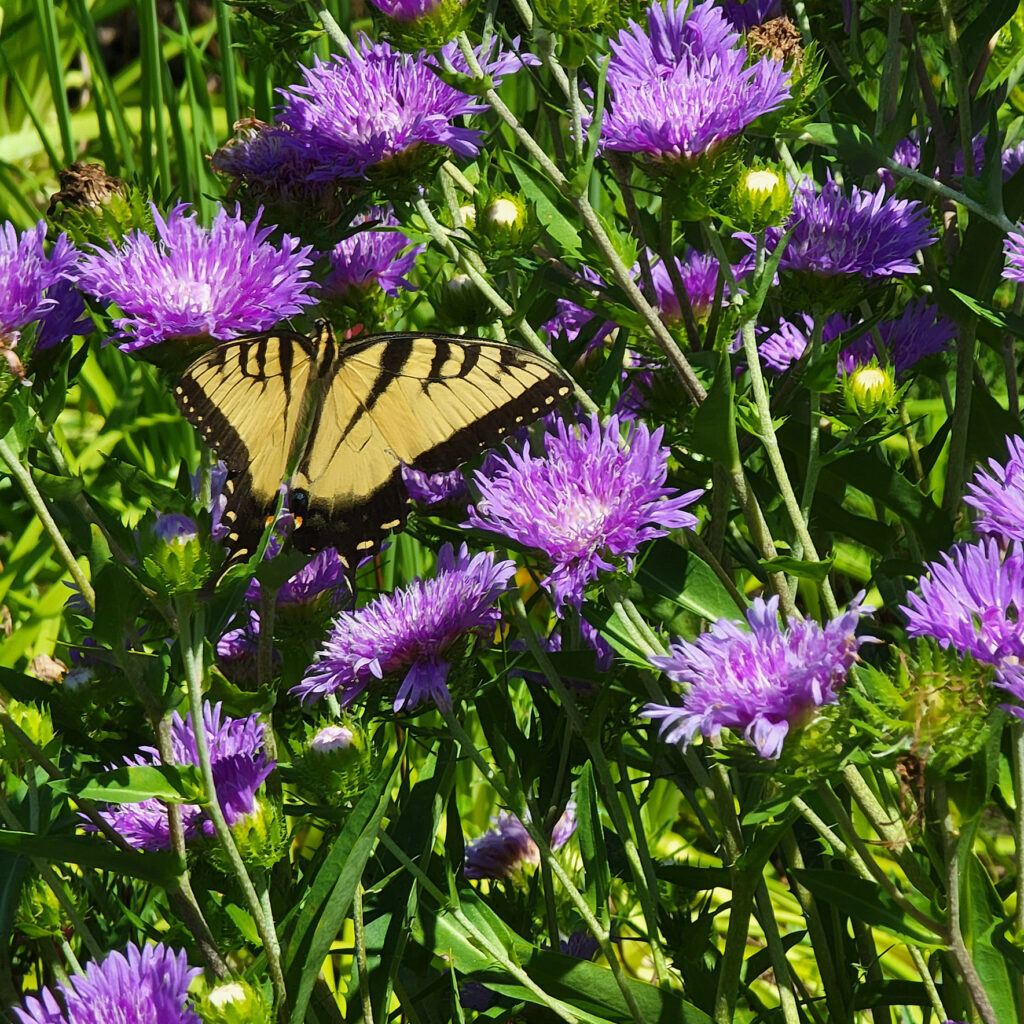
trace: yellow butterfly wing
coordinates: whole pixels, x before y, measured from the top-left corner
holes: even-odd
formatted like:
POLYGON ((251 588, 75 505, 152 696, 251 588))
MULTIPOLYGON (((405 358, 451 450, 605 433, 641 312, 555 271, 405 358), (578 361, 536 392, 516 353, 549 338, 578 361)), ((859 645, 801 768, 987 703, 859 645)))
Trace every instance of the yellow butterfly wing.
MULTIPOLYGON (((300 550, 311 551, 335 545, 349 561, 376 550, 387 532, 401 528, 406 521, 408 495, 400 473, 402 464, 431 473, 449 470, 541 415, 569 392, 567 380, 558 365, 509 344, 441 335, 394 334, 371 337, 344 345, 338 352, 328 386, 315 415, 309 439, 291 481, 290 505, 303 519, 292 540, 300 550)), ((328 328, 319 341, 322 346, 330 340, 328 328)))
POLYGON ((228 467, 228 499, 223 518, 229 527, 228 545, 234 559, 244 558, 257 544, 276 505, 278 494, 302 439, 309 406, 309 385, 317 351, 309 338, 292 332, 276 332, 245 337, 217 346, 200 357, 185 371, 175 390, 179 407, 228 467))

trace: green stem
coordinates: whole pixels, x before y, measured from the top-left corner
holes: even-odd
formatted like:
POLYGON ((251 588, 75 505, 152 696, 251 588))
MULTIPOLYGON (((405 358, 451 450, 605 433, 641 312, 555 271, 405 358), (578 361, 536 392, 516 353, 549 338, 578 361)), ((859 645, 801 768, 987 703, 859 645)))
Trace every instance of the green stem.
POLYGON ((0 439, 0 457, 7 467, 11 475, 21 487, 30 505, 42 524, 61 560, 72 577, 82 596, 91 610, 95 612, 96 596, 90 582, 86 578, 49 511, 28 470, 18 461, 17 457, 5 440, 0 439))
POLYGON ((959 835, 949 805, 944 782, 939 781, 935 788, 945 849, 947 916, 947 944, 960 971, 969 994, 984 1024, 1000 1024, 997 1016, 963 939, 960 922, 960 892, 959 835))
POLYGON ((356 890, 353 897, 353 919, 355 954, 364 1024, 373 1024, 373 1016, 370 983, 367 959, 363 912, 363 889, 361 883, 356 886, 356 890))
MULTIPOLYGON (((801 506, 789 477, 774 428, 767 391, 760 364, 753 319, 745 319, 741 326, 741 333, 759 425, 759 436, 765 450, 796 536, 802 547, 802 557, 812 561, 821 561, 808 529, 801 506)), ((822 598, 830 618, 838 615, 838 608, 828 580, 824 579, 821 585, 822 598)))
POLYGON ((239 853, 230 828, 225 819, 218 797, 204 725, 202 690, 203 672, 202 642, 203 605, 197 605, 194 612, 194 621, 185 597, 178 596, 175 603, 179 623, 181 651, 184 664, 196 752, 207 798, 204 807, 252 917, 263 945, 276 998, 279 1018, 287 1020, 287 993, 281 964, 279 944, 269 906, 264 907, 239 853))
POLYGON ((772 962, 775 981, 778 988, 783 1021, 787 1024, 801 1024, 801 1018, 793 987, 793 980, 779 932, 775 914, 775 910, 763 878, 759 880, 755 895, 755 904, 772 962))
POLYGON ((734 1024, 735 1012, 741 972, 745 953, 754 894, 760 879, 750 879, 744 871, 732 871, 732 894, 729 907, 729 920, 723 953, 718 968, 718 981, 713 1012, 714 1024, 734 1024))
POLYGON ((926 961, 920 950, 909 944, 907 950, 924 985, 932 1006, 939 1020, 948 1020, 949 1016, 946 1011, 926 961))
POLYGON ((943 506, 947 510, 954 510, 959 504, 966 477, 975 363, 977 317, 972 315, 967 322, 962 324, 957 334, 956 390, 952 418, 943 506))
POLYGON ((885 126, 895 115, 898 99, 899 74, 901 66, 902 43, 901 36, 902 4, 901 0, 896 0, 889 5, 885 56, 883 62, 875 124, 875 136, 880 136, 885 126))
POLYGON ((324 4, 315 4, 314 9, 315 13, 329 38, 339 49, 342 56, 349 56, 352 49, 352 42, 324 4))

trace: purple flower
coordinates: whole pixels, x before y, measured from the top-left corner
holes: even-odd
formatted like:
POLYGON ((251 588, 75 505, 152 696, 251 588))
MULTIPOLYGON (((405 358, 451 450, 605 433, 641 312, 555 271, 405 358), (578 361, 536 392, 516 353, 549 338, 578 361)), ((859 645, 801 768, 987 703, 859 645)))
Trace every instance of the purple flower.
POLYGON ((782 8, 780 0, 724 0, 722 7, 724 15, 738 31, 743 31, 778 17, 782 16, 782 8))
POLYGON ((69 278, 58 281, 47 290, 47 300, 53 300, 54 305, 43 313, 39 320, 36 344, 36 349, 43 350, 53 348, 69 337, 86 334, 92 330, 93 324, 91 317, 85 315, 85 303, 82 294, 69 278))
POLYGON ((374 6, 385 15, 399 22, 410 21, 415 21, 432 14, 441 6, 443 0, 371 0, 374 6))
MULTIPOLYGON (((898 376, 903 376, 925 357, 944 351, 949 348, 955 339, 957 329, 954 322, 942 316, 937 306, 929 304, 925 298, 921 297, 906 305, 900 318, 879 322, 877 329, 884 355, 893 366, 898 376)), ((873 333, 868 332, 857 339, 840 354, 840 368, 851 373, 857 366, 866 364, 878 354, 873 333)))
POLYGON ((48 347, 67 336, 76 327, 74 323, 84 307, 71 311, 77 294, 72 285, 80 255, 64 234, 60 235, 47 255, 44 248, 47 224, 41 221, 18 235, 12 222, 4 222, 0 230, 0 338, 12 345, 18 340, 21 330, 34 321, 40 322, 40 347, 48 347))
POLYGON ((1024 138, 1014 146, 1004 151, 1001 156, 1002 170, 1002 175, 1004 182, 1018 172, 1024 164, 1024 138))
POLYGON ((612 99, 601 129, 603 149, 645 154, 652 159, 689 162, 735 136, 758 117, 778 108, 789 96, 789 74, 780 63, 766 57, 747 67, 747 49, 711 0, 689 9, 689 0, 666 0, 666 5, 652 4, 647 10, 647 30, 632 20, 612 46, 608 77, 612 99))
POLYGON ((1006 439, 1010 458, 1004 465, 993 459, 989 460, 990 473, 980 468, 968 486, 964 501, 981 512, 975 524, 975 530, 981 535, 994 538, 1005 544, 1015 541, 1024 541, 1024 438, 1009 435, 1006 439))
POLYGON ((331 269, 322 286, 324 296, 346 301, 351 301, 379 288, 391 296, 397 296, 400 289, 415 290, 405 277, 413 268, 418 254, 424 251, 424 246, 416 246, 401 254, 409 245, 409 239, 400 231, 387 229, 399 226, 390 207, 377 207, 369 210, 352 220, 352 226, 362 228, 338 243, 329 255, 331 269))
MULTIPOLYGON (((279 588, 275 603, 278 608, 287 605, 309 605, 322 594, 329 593, 333 601, 343 601, 349 593, 347 567, 335 548, 325 548, 315 554, 313 558, 279 588)), ((246 599, 254 604, 260 600, 261 586, 259 580, 253 579, 247 588, 246 599)))
POLYGON ((545 453, 541 458, 509 450, 503 459, 495 459, 489 472, 479 471, 474 475, 481 498, 463 525, 493 531, 543 552, 554 567, 548 579, 557 612, 567 602, 579 606, 585 585, 597 578, 599 570, 615 570, 610 558, 624 559, 628 568, 641 543, 666 534, 671 529, 696 527, 698 519, 683 509, 702 495, 700 489, 680 495, 674 488, 665 487, 669 449, 661 447, 662 426, 652 434, 644 423, 634 424, 623 439, 618 418, 613 416, 602 426, 595 413, 590 422, 572 427, 559 417, 552 432, 544 435, 545 453))
POLYGON ((401 467, 402 478, 411 499, 417 503, 427 505, 451 502, 464 504, 470 494, 461 470, 457 469, 447 472, 431 474, 403 465, 401 467))
MULTIPOLYGON (((232 825, 256 811, 255 794, 276 764, 267 760, 262 748, 264 727, 256 714, 240 720, 222 716, 221 704, 212 705, 205 701, 203 726, 211 758, 218 799, 228 824, 232 825)), ((148 799, 138 803, 122 805, 100 812, 105 821, 133 847, 144 850, 165 850, 171 848, 166 805, 156 799, 148 799)), ((187 714, 184 721, 176 711, 172 717, 171 740, 174 762, 183 765, 198 765, 191 715, 187 714)), ((184 833, 186 841, 213 834, 213 825, 199 805, 183 804, 181 808, 184 833)), ((135 757, 124 759, 127 765, 152 766, 162 764, 159 750, 144 746, 135 757)))
MULTIPOLYGON (((503 811, 491 821, 496 827, 465 845, 464 874, 469 879, 495 879, 510 878, 528 864, 536 866, 540 863, 539 851, 520 819, 508 812, 503 811)), ((565 811, 554 826, 550 840, 551 849, 555 851, 561 848, 574 833, 577 825, 574 802, 570 801, 565 811)))
MULTIPOLYGON (((719 263, 713 256, 690 248, 682 260, 677 257, 675 261, 695 318, 700 321, 708 316, 713 305, 719 273, 719 263)), ((651 275, 656 295, 657 305, 663 316, 668 322, 677 323, 682 319, 680 303, 671 280, 667 266, 660 259, 651 263, 651 275)), ((727 284, 723 292, 723 301, 729 297, 727 284)))
POLYGON ((324 184, 309 181, 309 177, 315 166, 314 155, 305 138, 293 132, 286 126, 269 125, 259 121, 252 120, 235 125, 236 137, 230 140, 213 154, 210 165, 216 172, 226 175, 245 185, 251 195, 258 200, 296 202, 308 205, 315 204, 323 198, 324 184))
POLYGON ((1004 242, 1004 253, 1008 261, 1007 266, 1003 269, 1002 277, 1008 280, 1016 282, 1024 282, 1024 225, 1018 225, 1018 231, 1009 232, 1004 242))
POLYGON ((733 621, 721 619, 693 642, 673 642, 667 656, 653 656, 648 660, 672 679, 687 686, 682 706, 646 705, 642 716, 661 720, 660 732, 664 741, 689 746, 698 732, 714 740, 723 727, 742 734, 764 759, 778 759, 790 728, 801 724, 817 706, 836 702, 836 690, 857 658, 858 646, 865 640, 854 635, 861 614, 872 610, 860 606, 864 594, 859 594, 844 613, 822 627, 812 620, 793 622, 784 628, 779 625, 777 595, 767 601, 758 597, 746 613, 750 631, 743 630, 733 621))
POLYGON ((942 561, 930 563, 925 567, 930 576, 919 580, 919 593, 908 593, 908 605, 901 608, 908 620, 907 632, 912 636, 931 636, 944 648, 951 646, 981 662, 1000 666, 1024 659, 1024 632, 1020 629, 1024 609, 1024 551, 1017 541, 1010 545, 1003 559, 997 540, 991 539, 973 544, 961 544, 940 556, 942 561))
POLYGON ((159 242, 137 229, 126 236, 119 247, 99 248, 84 258, 80 281, 83 289, 108 302, 115 302, 124 315, 113 320, 121 335, 133 339, 119 347, 129 352, 172 338, 211 337, 222 341, 248 331, 263 331, 315 301, 306 291, 312 286, 308 273, 310 246, 299 248, 297 240, 284 234, 280 249, 266 241, 274 227, 259 228, 259 212, 251 224, 221 208, 210 229, 203 228, 193 216, 186 216, 187 204, 178 204, 164 221, 154 206, 153 214, 159 242))
POLYGON ((27 997, 22 1008, 13 1008, 20 1024, 202 1024, 187 1002, 189 985, 202 971, 197 968, 189 968, 184 951, 176 952, 159 943, 140 948, 130 943, 124 953, 111 952, 100 962, 91 962, 86 965, 84 975, 74 975, 66 982, 56 986, 60 1002, 49 988, 42 989, 37 997, 27 997))
MULTIPOLYGON (((555 315, 541 326, 551 338, 564 337, 570 344, 575 343, 582 331, 596 317, 593 312, 567 299, 558 298, 555 305, 555 315)), ((618 325, 610 321, 605 321, 597 329, 587 346, 588 353, 599 347, 618 325)), ((580 272, 583 281, 594 286, 594 293, 598 293, 607 286, 601 277, 587 266, 582 266, 580 272)))
MULTIPOLYGON (((912 259, 916 251, 934 243, 924 208, 919 202, 887 198, 884 187, 874 194, 854 186, 848 199, 830 174, 819 195, 811 178, 804 178, 794 193, 793 210, 785 226, 766 228, 766 247, 770 254, 788 229, 794 230, 781 259, 780 270, 800 271, 820 276, 856 274, 868 278, 918 273, 918 268, 912 259)), ((738 238, 753 248, 757 243, 750 234, 737 234, 738 238)))
POLYGON ((997 669, 996 677, 992 684, 1005 690, 1008 694, 1016 699, 1017 704, 1004 704, 999 706, 1019 719, 1024 720, 1024 688, 1024 666, 1019 663, 1009 663, 997 669))
MULTIPOLYGON (((278 119, 290 127, 311 155, 310 179, 364 178, 370 170, 419 146, 440 147, 465 158, 478 155, 481 132, 455 124, 456 118, 488 109, 487 105, 445 83, 435 72, 434 59, 423 53, 412 55, 395 51, 386 42, 374 43, 364 36, 346 57, 335 57, 326 62, 316 58, 313 68, 303 70, 304 83, 282 91, 285 102, 278 119)), ((513 65, 522 66, 522 59, 501 54, 492 60, 489 53, 480 55, 490 74, 499 76, 513 65)))
POLYGON ((494 605, 514 575, 516 566, 510 561, 495 562, 494 553, 486 552, 471 557, 465 544, 456 555, 448 543, 439 551, 435 578, 416 581, 395 593, 382 595, 370 604, 353 612, 342 612, 335 620, 332 631, 302 682, 290 691, 307 703, 339 690, 342 706, 353 702, 373 678, 382 679, 387 673, 406 671, 393 701, 396 712, 429 700, 440 706, 450 706, 451 698, 445 683, 451 665, 441 656, 464 633, 492 635, 501 615, 494 605))

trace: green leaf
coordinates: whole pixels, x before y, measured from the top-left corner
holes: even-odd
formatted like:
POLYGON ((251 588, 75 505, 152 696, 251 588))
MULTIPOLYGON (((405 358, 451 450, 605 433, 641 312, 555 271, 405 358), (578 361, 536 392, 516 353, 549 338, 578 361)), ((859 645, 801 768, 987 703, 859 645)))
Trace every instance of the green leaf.
POLYGON ((205 802, 205 789, 198 766, 170 765, 148 766, 126 765, 101 773, 51 781, 46 785, 56 792, 86 799, 118 804, 129 804, 155 798, 174 804, 199 804, 205 802))
POLYGON ((712 384, 705 400, 697 410, 693 423, 694 446, 703 454, 730 470, 736 469, 741 463, 737 442, 734 383, 734 376, 727 345, 720 345, 717 353, 718 359, 712 384))
POLYGON ((576 788, 576 813, 578 825, 576 833, 579 839, 586 881, 585 895, 591 909, 606 928, 608 921, 608 895, 611 883, 607 854, 597 798, 592 764, 588 759, 580 773, 576 788))
POLYGON ((665 538, 659 538, 652 543, 648 554, 637 571, 636 580, 643 588, 670 600, 709 621, 715 621, 720 618, 735 619, 741 615, 734 601, 709 565, 693 553, 665 538))
POLYGON ((180 866, 177 857, 170 853, 158 852, 137 853, 118 850, 105 840, 90 837, 47 834, 43 836, 0 828, 0 850, 42 859, 52 863, 72 864, 151 882, 170 888, 180 873, 180 866))
POLYGON ((834 563, 831 559, 816 562, 801 560, 788 556, 777 556, 771 559, 759 559, 759 564, 769 572, 780 572, 800 578, 807 579, 819 582, 826 579, 834 563))
POLYGON ((881 928, 917 946, 942 947, 942 937, 910 917, 894 903, 890 895, 875 883, 844 872, 826 869, 791 869, 789 873, 816 897, 835 906, 845 913, 869 925, 881 928))
POLYGON ((363 795, 350 815, 299 906, 283 957, 289 991, 293 1000, 290 1024, 302 1024, 315 982, 347 916, 366 863, 377 843, 378 832, 389 802, 389 795, 404 754, 404 747, 396 753, 388 770, 378 770, 375 774, 375 782, 363 795))
POLYGON ((950 289, 950 293, 960 300, 967 308, 989 323, 997 327, 1002 331, 1024 338, 1024 318, 1010 310, 999 310, 980 302, 969 295, 955 289, 950 289))

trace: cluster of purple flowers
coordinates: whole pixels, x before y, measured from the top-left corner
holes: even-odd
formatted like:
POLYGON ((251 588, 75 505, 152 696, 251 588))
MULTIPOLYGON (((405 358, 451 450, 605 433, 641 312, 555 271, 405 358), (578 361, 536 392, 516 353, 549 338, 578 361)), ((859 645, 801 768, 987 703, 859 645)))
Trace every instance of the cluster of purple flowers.
POLYGON ((85 308, 83 298, 77 287, 80 253, 62 233, 48 250, 45 243, 47 224, 41 221, 33 227, 19 234, 9 221, 0 226, 0 341, 6 350, 15 347, 25 329, 34 323, 36 346, 41 349, 51 348, 66 338, 91 328, 91 320, 82 319, 85 308))
POLYGON ((723 618, 692 642, 681 640, 670 645, 668 656, 651 656, 650 662, 686 688, 681 706, 648 704, 643 716, 661 721, 660 732, 665 741, 689 746, 698 732, 714 740, 724 727, 740 734, 764 759, 778 759, 787 734, 810 717, 816 707, 836 701, 836 693, 856 659, 859 645, 867 639, 854 633, 861 615, 872 610, 861 607, 862 593, 842 613, 823 627, 812 621, 793 622, 784 628, 779 623, 778 597, 756 599, 747 613, 748 631, 723 618))
MULTIPOLYGON (((256 792, 276 764, 268 760, 263 750, 264 726, 256 714, 240 720, 222 715, 222 706, 205 703, 203 710, 203 728, 211 759, 218 800, 228 825, 233 825, 256 812, 256 792)), ((101 812, 102 818, 132 846, 141 850, 165 850, 170 848, 170 832, 166 805, 156 799, 148 799, 137 803, 120 805, 101 812)), ((191 714, 182 719, 176 711, 172 718, 171 740, 174 763, 184 765, 197 765, 198 758, 191 714)), ((183 831, 187 842, 213 834, 213 824, 199 805, 181 805, 183 831)), ((153 766, 163 763, 159 751, 151 747, 143 747, 135 757, 124 759, 127 765, 153 766)))
POLYGON ((646 28, 633 20, 612 44, 607 79, 612 98, 602 126, 601 143, 604 149, 636 154, 653 161, 689 165, 739 135, 748 125, 762 115, 779 108, 789 97, 789 72, 768 56, 750 64, 740 36, 712 0, 690 7, 689 0, 670 0, 652 4, 646 11, 646 28))
POLYGON ((27 997, 22 1006, 13 1008, 19 1024, 163 1024, 201 1024, 201 1020, 188 1003, 189 984, 202 973, 200 969, 188 967, 185 952, 175 952, 160 943, 139 948, 129 943, 124 953, 111 952, 100 962, 87 963, 84 974, 72 976, 68 982, 58 984, 54 991, 44 987, 36 996, 27 997))
MULTIPOLYGON (((909 635, 932 637, 944 648, 950 647, 996 669, 996 684, 1024 703, 1024 633, 1021 629, 1024 601, 1024 444, 1019 437, 1007 438, 1009 457, 1005 465, 990 459, 989 469, 978 469, 964 500, 979 512, 975 527, 982 538, 974 543, 961 543, 925 567, 928 575, 921 578, 917 592, 908 595, 908 603, 902 610, 907 618, 909 635)), ((1024 708, 1019 703, 1006 708, 1024 720, 1024 708)))

